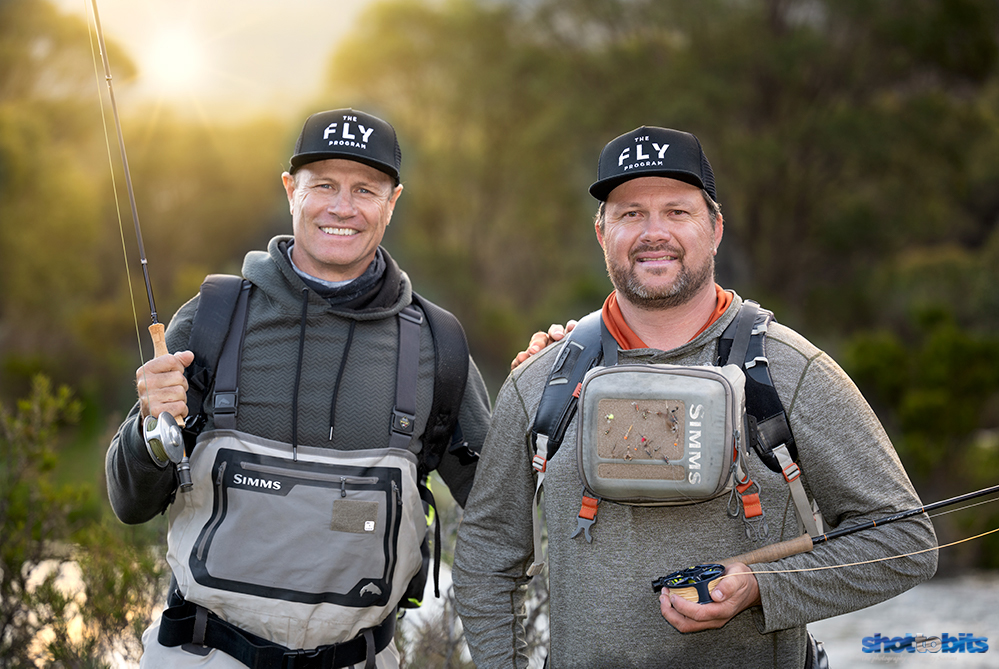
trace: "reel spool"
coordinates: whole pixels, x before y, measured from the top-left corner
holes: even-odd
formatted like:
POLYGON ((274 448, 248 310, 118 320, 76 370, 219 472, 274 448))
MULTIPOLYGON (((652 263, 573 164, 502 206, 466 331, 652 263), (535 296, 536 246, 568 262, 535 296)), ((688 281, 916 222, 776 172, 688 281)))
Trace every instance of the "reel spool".
POLYGON ((165 467, 169 461, 176 465, 179 479, 179 485, 181 492, 188 492, 193 486, 190 471, 190 466, 186 457, 183 435, 181 429, 173 416, 168 412, 162 412, 158 418, 147 416, 143 422, 143 431, 144 441, 148 452, 153 459, 160 467, 165 467))
POLYGON ((704 604, 714 603, 709 594, 720 580, 725 567, 719 564, 704 564, 677 571, 652 581, 653 591, 658 592, 665 588, 689 601, 704 604))

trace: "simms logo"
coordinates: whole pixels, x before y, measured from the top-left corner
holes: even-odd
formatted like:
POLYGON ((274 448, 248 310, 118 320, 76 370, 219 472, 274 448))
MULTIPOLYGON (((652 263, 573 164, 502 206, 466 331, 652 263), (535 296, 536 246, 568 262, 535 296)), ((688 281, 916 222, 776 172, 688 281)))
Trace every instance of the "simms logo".
POLYGON ((902 652, 939 653, 984 653, 989 650, 987 637, 978 637, 970 633, 961 633, 955 636, 945 633, 940 637, 934 636, 928 637, 921 634, 909 634, 899 637, 883 636, 879 632, 872 637, 865 637, 862 641, 863 653, 902 652))
POLYGON ((253 478, 245 476, 241 474, 235 474, 233 478, 233 484, 275 490, 281 490, 281 482, 276 480, 271 480, 259 478, 253 478))
POLYGON ((701 472, 693 470, 700 470, 702 425, 700 418, 704 411, 703 405, 699 404, 691 407, 688 413, 690 419, 687 424, 687 455, 688 481, 692 486, 701 483, 701 472))

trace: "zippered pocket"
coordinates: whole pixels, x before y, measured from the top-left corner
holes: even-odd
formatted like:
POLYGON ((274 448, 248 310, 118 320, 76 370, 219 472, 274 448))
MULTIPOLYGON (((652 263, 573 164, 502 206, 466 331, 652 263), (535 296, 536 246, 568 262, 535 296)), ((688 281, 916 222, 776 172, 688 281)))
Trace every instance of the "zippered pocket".
POLYGON ((314 604, 329 603, 352 607, 383 606, 391 594, 402 511, 402 470, 394 467, 353 465, 328 462, 301 461, 220 448, 211 469, 214 484, 212 513, 201 529, 188 561, 196 582, 209 587, 274 599, 314 604))

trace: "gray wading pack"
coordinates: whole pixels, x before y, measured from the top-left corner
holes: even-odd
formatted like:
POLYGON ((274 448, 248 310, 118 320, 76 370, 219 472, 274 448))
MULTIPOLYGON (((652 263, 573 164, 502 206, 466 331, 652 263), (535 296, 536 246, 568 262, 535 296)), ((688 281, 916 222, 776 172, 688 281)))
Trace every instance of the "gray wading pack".
MULTIPOLYGON (((461 438, 457 420, 467 374, 468 349, 461 326, 451 314, 419 297, 399 314, 399 350, 396 379, 396 405, 391 418, 390 448, 349 451, 288 445, 235 431, 238 402, 238 375, 251 283, 235 276, 212 275, 205 279, 189 342, 196 359, 188 369, 190 417, 184 435, 188 453, 198 450, 192 461, 193 490, 176 498, 170 508, 171 528, 168 556, 175 578, 158 636, 161 646, 216 647, 249 666, 283 666, 284 659, 307 648, 313 666, 345 666, 371 659, 392 640, 396 607, 418 607, 429 569, 427 517, 435 503, 425 480, 448 449, 465 465, 475 467, 477 456, 461 438), (432 331, 435 353, 434 390, 422 447, 417 455, 410 450, 415 415, 420 326, 425 317, 432 331), (216 429, 202 434, 205 421, 202 411, 204 398, 211 398, 216 429), (293 509, 294 522, 285 521, 289 509, 293 509)), ((436 585, 440 551, 440 523, 436 523, 434 571, 436 585)))
MULTIPOLYGON (((617 365, 618 345, 604 325, 600 310, 582 318, 565 340, 546 383, 531 432, 535 450, 533 466, 537 472, 535 504, 539 504, 547 462, 554 457, 583 398, 578 436, 577 463, 583 485, 582 502, 574 537, 582 534, 588 542, 600 499, 629 504, 674 505, 712 498, 731 490, 729 516, 743 515, 747 533, 760 539, 768 532, 759 496, 759 486, 750 479, 739 458, 747 442, 770 470, 782 474, 788 483, 802 530, 812 535, 821 534, 821 517, 806 497, 797 463, 797 450, 787 417, 770 377, 765 349, 766 330, 774 315, 748 299, 719 340, 718 367, 681 367, 666 365, 617 365), (732 448, 701 449, 708 439, 733 441, 732 448), (664 395, 662 387, 683 387, 683 398, 664 395), (744 392, 745 424, 738 424, 742 409, 744 392)), ((535 560, 527 572, 531 577, 543 570, 540 517, 536 512, 534 526, 535 560)))

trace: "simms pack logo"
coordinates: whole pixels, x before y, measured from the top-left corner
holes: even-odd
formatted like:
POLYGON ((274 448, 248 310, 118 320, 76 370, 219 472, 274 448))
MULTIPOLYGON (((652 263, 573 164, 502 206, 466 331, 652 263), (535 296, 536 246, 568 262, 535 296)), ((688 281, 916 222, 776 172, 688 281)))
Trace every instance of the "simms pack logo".
POLYGON ((864 653, 899 653, 903 652, 914 653, 986 653, 989 649, 987 637, 978 637, 971 633, 960 633, 956 636, 945 633, 941 637, 933 636, 928 637, 921 634, 908 634, 899 637, 883 636, 879 632, 872 637, 865 637, 862 641, 862 648, 864 653))

